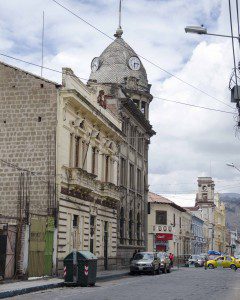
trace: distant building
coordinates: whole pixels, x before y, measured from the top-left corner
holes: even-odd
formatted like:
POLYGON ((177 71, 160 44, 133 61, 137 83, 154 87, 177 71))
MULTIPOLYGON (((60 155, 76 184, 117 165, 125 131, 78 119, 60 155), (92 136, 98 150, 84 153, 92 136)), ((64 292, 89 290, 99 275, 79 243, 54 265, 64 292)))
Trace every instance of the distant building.
POLYGON ((211 177, 198 177, 198 192, 196 196, 196 200, 195 207, 192 208, 188 207, 194 214, 196 216, 200 218, 204 221, 203 228, 204 241, 203 252, 211 250, 222 252, 226 252, 226 213, 224 204, 220 202, 218 194, 214 192, 215 184, 211 177))
POLYGON ((168 199, 154 193, 149 192, 148 203, 148 251, 163 251, 172 252, 176 256, 182 257, 181 256, 190 254, 191 225, 192 215, 184 209, 168 199))
POLYGON ((187 208, 191 211, 192 215, 192 220, 191 231, 192 235, 191 240, 191 254, 199 254, 203 253, 205 249, 204 230, 204 221, 200 218, 193 214, 197 210, 194 208, 187 208))

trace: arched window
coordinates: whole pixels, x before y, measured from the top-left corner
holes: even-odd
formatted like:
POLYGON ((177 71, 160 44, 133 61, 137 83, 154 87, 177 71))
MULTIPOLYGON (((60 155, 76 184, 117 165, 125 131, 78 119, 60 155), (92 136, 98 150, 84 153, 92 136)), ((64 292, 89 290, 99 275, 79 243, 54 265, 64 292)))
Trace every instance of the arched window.
POLYGON ((137 216, 137 242, 139 246, 141 242, 141 224, 140 217, 140 213, 138 213, 137 216))
POLYGON ((132 240, 133 234, 132 230, 133 218, 132 210, 130 210, 129 215, 129 244, 131 245, 133 241, 132 240))
POLYGON ((124 221, 125 223, 124 216, 124 209, 122 206, 120 213, 120 244, 124 244, 124 221))

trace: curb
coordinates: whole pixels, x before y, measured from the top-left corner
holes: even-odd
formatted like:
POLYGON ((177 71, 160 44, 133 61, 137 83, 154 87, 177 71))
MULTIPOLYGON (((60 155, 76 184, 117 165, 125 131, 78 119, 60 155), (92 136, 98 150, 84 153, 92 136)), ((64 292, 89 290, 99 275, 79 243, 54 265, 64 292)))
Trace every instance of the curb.
MULTIPOLYGON (((35 292, 43 290, 52 289, 56 288, 63 287, 65 286, 65 282, 61 282, 57 283, 53 283, 37 286, 21 289, 14 290, 8 291, 0 292, 0 299, 2 299, 16 296, 26 294, 35 292)), ((125 276, 129 274, 129 272, 123 272, 125 273, 107 275, 103 275, 99 277, 97 277, 97 281, 95 282, 104 281, 105 281, 113 279, 117 279, 125 276)))
POLYGON ((60 287, 64 286, 64 282, 61 282, 59 283, 46 284, 44 285, 38 286, 21 289, 14 290, 2 292, 0 292, 0 299, 12 297, 24 294, 35 292, 43 290, 51 289, 60 287))

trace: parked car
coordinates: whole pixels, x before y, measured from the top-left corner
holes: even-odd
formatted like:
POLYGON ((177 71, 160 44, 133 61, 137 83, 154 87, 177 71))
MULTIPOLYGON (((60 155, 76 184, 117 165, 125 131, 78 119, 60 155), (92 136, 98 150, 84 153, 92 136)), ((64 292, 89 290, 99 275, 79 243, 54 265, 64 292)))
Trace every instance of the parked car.
POLYGON ((130 268, 130 274, 141 273, 151 273, 152 275, 159 274, 160 270, 160 261, 158 257, 157 258, 157 253, 151 252, 137 252, 131 261, 130 268))
POLYGON ((170 273, 171 271, 171 262, 169 258, 169 255, 165 252, 158 252, 157 255, 160 261, 160 265, 159 267, 161 272, 167 274, 165 273, 170 273))
POLYGON ((206 262, 206 266, 210 269, 213 269, 218 267, 229 268, 234 269, 232 270, 237 270, 237 268, 240 268, 240 261, 235 259, 234 257, 230 256, 220 256, 215 259, 211 260, 209 260, 206 262))
POLYGON ((196 267, 202 267, 204 266, 205 258, 204 256, 200 255, 191 255, 188 260, 186 264, 189 267, 193 266, 196 267))

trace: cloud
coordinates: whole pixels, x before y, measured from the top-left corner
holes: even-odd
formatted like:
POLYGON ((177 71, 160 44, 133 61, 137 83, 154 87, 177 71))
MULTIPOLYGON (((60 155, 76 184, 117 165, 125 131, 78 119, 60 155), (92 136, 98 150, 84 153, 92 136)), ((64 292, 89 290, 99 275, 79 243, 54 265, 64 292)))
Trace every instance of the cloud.
MULTIPOLYGON (((206 25, 210 32, 229 34, 229 17, 227 11, 227 3, 220 0, 203 0, 199 1, 185 0, 162 1, 158 0, 132 0, 123 2, 123 22, 124 38, 133 48, 138 53, 179 77, 230 105, 230 94, 227 87, 232 67, 231 41, 205 36, 185 34, 184 29, 185 25, 206 25)), ((225 165, 228 161, 239 163, 238 153, 239 141, 235 136, 233 115, 198 109, 153 99, 150 109, 150 120, 157 132, 150 145, 150 155, 149 182, 152 190, 161 193, 183 192, 194 193, 196 189, 197 176, 213 174, 219 189, 239 179, 238 173, 225 165)), ((0 2, 0 52, 39 64, 41 56, 42 10, 45 14, 44 65, 59 70, 63 67, 71 67, 78 76, 87 79, 90 73, 90 64, 93 57, 98 56, 110 44, 110 40, 51 1, 10 0, 0 2)), ((152 85, 152 94, 163 98, 230 111, 231 108, 203 94, 143 60, 149 80, 152 85)), ((72 0, 60 0, 58 1, 112 37, 118 25, 118 3, 114 0, 82 1, 72 0)), ((40 74, 39 68, 1 57, 2 60, 30 71, 40 74)), ((44 76, 55 81, 61 81, 61 75, 44 69, 44 76)))

